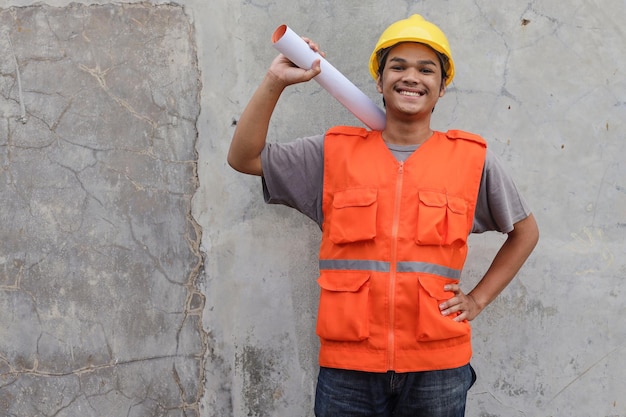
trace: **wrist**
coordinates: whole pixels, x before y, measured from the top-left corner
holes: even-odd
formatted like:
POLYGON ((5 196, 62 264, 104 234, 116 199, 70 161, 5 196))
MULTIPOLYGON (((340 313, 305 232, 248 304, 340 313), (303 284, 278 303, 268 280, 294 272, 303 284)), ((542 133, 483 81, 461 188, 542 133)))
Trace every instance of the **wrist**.
POLYGON ((281 78, 275 74, 270 70, 266 74, 263 82, 270 91, 280 93, 286 88, 288 84, 281 78))
POLYGON ((473 292, 471 292, 467 294, 468 297, 472 299, 473 303, 478 307, 479 311, 481 311, 490 303, 488 302, 490 301, 481 299, 478 295, 473 292))

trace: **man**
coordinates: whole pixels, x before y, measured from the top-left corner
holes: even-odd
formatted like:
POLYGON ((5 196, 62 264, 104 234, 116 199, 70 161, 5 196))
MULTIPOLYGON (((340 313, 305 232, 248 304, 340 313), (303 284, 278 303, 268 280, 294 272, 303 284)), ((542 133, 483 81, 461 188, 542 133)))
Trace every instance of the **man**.
MULTIPOLYGON (((321 72, 318 60, 311 69, 298 69, 282 54, 276 58, 238 121, 227 162, 238 171, 263 177, 265 201, 292 206, 317 222, 323 231, 320 252, 320 277, 321 295, 316 330, 321 342, 315 406, 316 416, 463 417, 467 392, 476 378, 471 365, 470 322, 508 285, 532 251, 538 239, 538 231, 533 215, 494 155, 487 151, 485 141, 479 136, 461 131, 435 132, 430 127, 432 111, 454 76, 454 64, 446 37, 439 28, 416 14, 392 25, 383 32, 370 58, 370 70, 386 107, 386 127, 382 132, 342 126, 329 129, 326 134, 282 144, 265 144, 270 117, 284 87, 309 80, 321 72), (509 234, 481 281, 467 294, 458 285, 467 252, 467 237, 470 232, 481 232, 494 230, 509 234)), ((314 51, 319 46, 305 39, 314 51)))

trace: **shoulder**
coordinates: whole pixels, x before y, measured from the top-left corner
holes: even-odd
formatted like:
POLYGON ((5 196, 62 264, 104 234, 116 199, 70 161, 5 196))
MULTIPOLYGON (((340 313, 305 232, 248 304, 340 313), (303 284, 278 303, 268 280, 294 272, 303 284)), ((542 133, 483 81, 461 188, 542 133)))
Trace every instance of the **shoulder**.
POLYGON ((485 172, 491 171, 499 173, 501 175, 506 175, 507 171, 502 161, 498 155, 490 148, 488 148, 485 155, 485 172))
POLYGON ((450 139, 459 139, 477 143, 485 147, 487 146, 487 141, 479 135, 469 132, 461 130, 449 130, 444 134, 450 139))
POLYGON ((326 133, 326 137, 342 136, 346 136, 367 137, 372 132, 362 127, 348 126, 335 126, 329 129, 328 129, 326 133))

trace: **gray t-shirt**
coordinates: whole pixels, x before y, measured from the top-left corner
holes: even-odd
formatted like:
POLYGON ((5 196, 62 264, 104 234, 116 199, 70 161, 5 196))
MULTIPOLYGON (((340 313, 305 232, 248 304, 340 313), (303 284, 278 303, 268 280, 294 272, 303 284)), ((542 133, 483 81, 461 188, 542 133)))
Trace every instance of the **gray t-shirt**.
MULTIPOLYGON (((282 204, 296 209, 313 220, 321 227, 323 219, 322 207, 323 167, 323 152, 324 134, 299 139, 285 143, 266 144, 261 156, 263 173, 263 189, 265 201, 272 204, 282 204)), ((530 209, 496 155, 488 149, 486 155, 474 219, 472 233, 480 233, 488 231, 498 231, 504 233, 512 231, 515 223, 526 218, 530 213, 530 209)), ((387 145, 398 160, 405 161, 418 146, 409 146, 387 145)))

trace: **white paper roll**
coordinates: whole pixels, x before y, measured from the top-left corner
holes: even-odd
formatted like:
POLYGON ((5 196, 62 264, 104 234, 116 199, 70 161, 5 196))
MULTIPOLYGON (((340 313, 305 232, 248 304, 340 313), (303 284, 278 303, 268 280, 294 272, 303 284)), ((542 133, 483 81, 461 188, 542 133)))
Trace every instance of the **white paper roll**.
POLYGON ((273 34, 272 39, 274 47, 300 68, 310 69, 315 60, 320 59, 321 63, 321 73, 314 78, 318 83, 368 127, 373 130, 383 130, 385 126, 385 113, 358 88, 318 53, 314 52, 305 41, 286 25, 280 25, 273 34))

